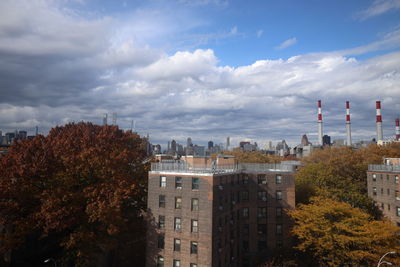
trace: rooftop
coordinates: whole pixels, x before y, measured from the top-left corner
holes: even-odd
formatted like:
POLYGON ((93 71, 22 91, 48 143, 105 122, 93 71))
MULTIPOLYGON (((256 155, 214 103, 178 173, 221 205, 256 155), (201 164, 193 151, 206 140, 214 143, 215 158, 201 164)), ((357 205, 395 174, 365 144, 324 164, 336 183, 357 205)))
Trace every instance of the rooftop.
POLYGON ((400 174, 400 165, 387 165, 375 164, 371 164, 369 165, 368 166, 368 171, 388 172, 399 172, 400 174))
POLYGON ((173 162, 160 162, 151 164, 151 171, 154 172, 186 173, 207 174, 213 174, 232 173, 245 171, 250 172, 295 172, 295 166, 290 164, 268 163, 241 163, 230 165, 222 165, 210 164, 212 165, 200 164, 190 165, 184 161, 177 161, 173 162))

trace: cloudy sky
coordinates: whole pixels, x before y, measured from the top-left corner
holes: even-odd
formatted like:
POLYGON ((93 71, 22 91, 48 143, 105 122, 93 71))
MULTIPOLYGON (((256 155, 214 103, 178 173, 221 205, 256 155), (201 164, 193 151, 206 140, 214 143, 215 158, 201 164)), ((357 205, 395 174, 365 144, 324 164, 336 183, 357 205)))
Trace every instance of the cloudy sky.
POLYGON ((298 143, 302 134, 307 133, 311 141, 316 141, 316 101, 322 99, 324 119, 324 132, 335 139, 344 138, 345 100, 351 101, 352 126, 354 140, 369 139, 375 136, 375 100, 381 100, 385 138, 394 136, 394 120, 400 113, 400 0, 354 0, 350 1, 288 0, 273 1, 217 0, 114 0, 0 0, 0 128, 3 132, 26 129, 33 135, 35 126, 44 134, 52 127, 74 121, 91 121, 101 125, 103 114, 116 112, 120 128, 130 129, 132 120, 136 121, 136 130, 143 135, 149 133, 153 142, 164 144, 172 138, 183 144, 189 135, 195 143, 202 144, 209 140, 222 144, 229 135, 235 144, 241 140, 248 139, 263 144, 270 140, 275 141, 285 139, 292 144, 298 143))

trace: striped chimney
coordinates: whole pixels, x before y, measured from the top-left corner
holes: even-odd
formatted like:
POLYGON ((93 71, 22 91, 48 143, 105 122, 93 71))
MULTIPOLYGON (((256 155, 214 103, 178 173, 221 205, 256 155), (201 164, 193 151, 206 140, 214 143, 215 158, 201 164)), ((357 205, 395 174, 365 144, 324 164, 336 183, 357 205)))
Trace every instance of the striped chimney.
POLYGON ((383 140, 382 120, 381 109, 381 101, 376 101, 376 123, 377 137, 377 141, 383 140))
POLYGON ((323 133, 323 128, 322 113, 322 109, 321 100, 318 100, 317 104, 318 110, 318 144, 322 146, 323 144, 323 137, 322 139, 323 133))
POLYGON ((346 142, 347 146, 351 146, 352 145, 351 136, 351 130, 350 113, 350 105, 349 101, 346 101, 346 131, 347 137, 346 142))
POLYGON ((395 129, 396 133, 395 131, 396 135, 396 140, 399 141, 400 141, 400 120, 398 117, 396 120, 396 127, 395 129))

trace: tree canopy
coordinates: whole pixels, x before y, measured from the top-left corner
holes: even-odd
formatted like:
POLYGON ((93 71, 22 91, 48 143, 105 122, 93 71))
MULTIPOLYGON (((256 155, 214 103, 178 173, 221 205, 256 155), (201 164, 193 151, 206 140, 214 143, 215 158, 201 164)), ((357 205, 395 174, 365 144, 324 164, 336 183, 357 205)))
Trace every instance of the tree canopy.
POLYGON ((144 225, 141 212, 145 209, 147 174, 146 166, 142 163, 145 158, 143 142, 138 135, 120 130, 117 126, 101 126, 83 123, 72 123, 52 129, 47 136, 38 136, 33 139, 16 142, 10 147, 9 154, 0 158, 0 224, 7 230, 0 232, 0 252, 12 251, 13 259, 20 266, 28 262, 33 266, 46 258, 52 257, 63 263, 78 266, 101 266, 101 262, 112 261, 125 262, 137 252, 139 258, 143 259, 144 225))
MULTIPOLYGON (((400 229, 387 221, 380 221, 372 220, 371 216, 360 209, 351 207, 349 204, 326 198, 317 197, 311 199, 311 203, 307 205, 302 204, 295 210, 289 211, 290 216, 295 220, 296 224, 293 229, 293 233, 298 240, 297 249, 307 253, 312 256, 314 266, 374 266, 382 255, 389 251, 400 251, 400 229)), ((393 258, 389 260, 393 263, 400 263, 399 259, 393 258)))

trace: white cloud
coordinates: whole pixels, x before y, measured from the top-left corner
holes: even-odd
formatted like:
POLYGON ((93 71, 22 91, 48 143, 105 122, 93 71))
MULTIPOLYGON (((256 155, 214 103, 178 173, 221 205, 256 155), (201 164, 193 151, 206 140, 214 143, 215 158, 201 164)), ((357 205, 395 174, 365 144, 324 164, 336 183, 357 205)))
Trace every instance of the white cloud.
MULTIPOLYGON (((400 71, 399 32, 395 30, 376 42, 352 49, 322 53, 297 55, 288 59, 260 59, 249 65, 235 67, 219 65, 218 56, 210 49, 199 49, 192 51, 178 51, 170 55, 145 43, 149 40, 154 40, 155 34, 138 38, 139 33, 157 28, 159 24, 153 26, 136 24, 136 18, 124 23, 111 18, 84 19, 41 1, 16 2, 6 0, 0 3, 0 14, 7 8, 6 19, 0 15, 0 96, 0 130, 7 131, 24 128, 32 131, 37 124, 42 130, 71 121, 89 120, 100 124, 103 113, 117 112, 119 125, 124 128, 130 128, 131 119, 136 120, 139 133, 143 134, 150 133, 154 141, 164 142, 171 137, 182 138, 190 136, 197 142, 204 142, 213 137, 216 142, 223 142, 227 135, 238 141, 246 137, 264 144, 268 140, 284 139, 296 144, 304 133, 311 134, 310 139, 315 139, 316 129, 315 125, 316 99, 322 99, 326 132, 340 136, 344 131, 344 101, 350 100, 352 104, 354 138, 371 138, 374 133, 374 100, 382 99, 385 136, 391 136, 393 129, 391 121, 400 109, 400 71), (394 52, 360 61, 355 59, 351 55, 395 47, 394 52), (18 3, 29 5, 33 13, 41 16, 29 16, 25 8, 19 9, 18 3), (27 40, 34 41, 35 47, 30 47, 25 44, 27 40), (69 34, 60 34, 56 29, 66 30, 69 34)), ((206 37, 207 41, 240 34, 236 26, 221 33, 206 37)), ((162 36, 177 32, 173 24, 159 31, 162 36)), ((281 44, 282 49, 297 42, 295 37, 281 44)), ((135 13, 147 18, 147 14, 154 14, 147 10, 135 13)), ((171 22, 166 17, 163 22, 171 22)))
POLYGON ((360 20, 364 20, 377 16, 381 15, 392 10, 395 10, 400 9, 400 0, 375 0, 368 8, 357 13, 355 17, 360 20))
POLYGON ((285 41, 276 47, 277 50, 282 50, 297 43, 297 41, 296 37, 292 37, 294 38, 291 38, 285 41))

